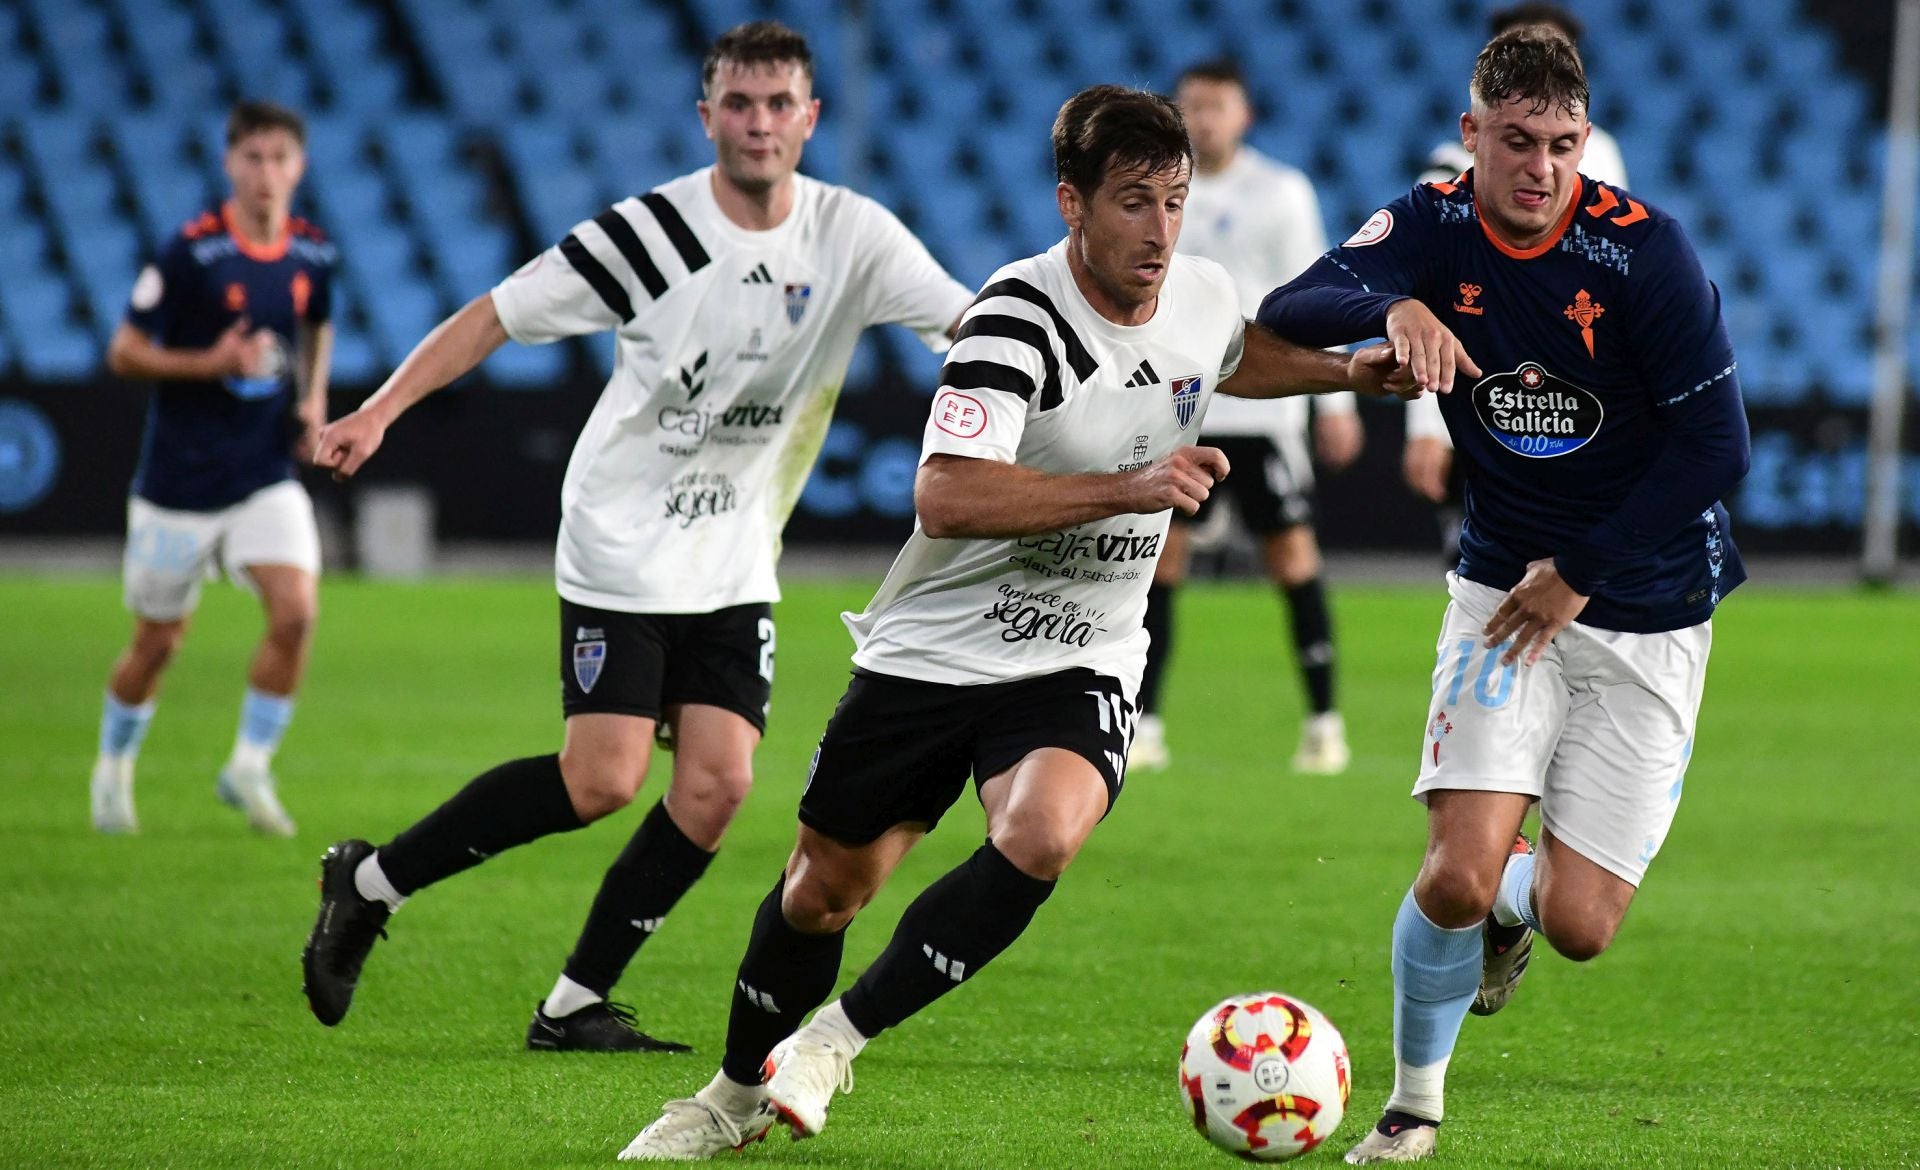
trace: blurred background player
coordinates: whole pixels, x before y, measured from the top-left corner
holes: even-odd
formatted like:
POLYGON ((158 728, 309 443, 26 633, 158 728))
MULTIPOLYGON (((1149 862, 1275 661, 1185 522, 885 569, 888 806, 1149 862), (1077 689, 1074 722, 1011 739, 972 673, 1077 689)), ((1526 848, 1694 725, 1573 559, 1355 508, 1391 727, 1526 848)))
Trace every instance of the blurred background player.
POLYGON ((1672 824, 1691 756, 1717 604, 1746 578, 1720 500, 1747 472, 1749 433, 1720 300, 1679 223, 1656 208, 1579 173, 1590 88, 1575 48, 1556 29, 1530 24, 1500 34, 1478 56, 1462 132, 1476 165, 1457 180, 1421 186, 1379 211, 1345 244, 1262 304, 1261 322, 1325 344, 1385 335, 1425 382, 1456 386, 1441 408, 1468 470, 1461 552, 1441 630, 1415 796, 1427 805, 1427 852, 1392 927, 1396 1080, 1380 1121, 1346 1156, 1349 1163, 1414 1161, 1432 1154, 1444 1112, 1444 1077, 1466 1013, 1491 1014, 1506 1005, 1527 966, 1536 930, 1566 957, 1585 962, 1607 949, 1672 824), (1542 823, 1540 855, 1517 833, 1536 799, 1542 823), (1479 288, 1472 307, 1456 289, 1463 280, 1479 288))
MULTIPOLYGON (((1312 519, 1313 456, 1307 444, 1309 405, 1305 396, 1263 401, 1216 397, 1203 423, 1202 438, 1225 453, 1239 472, 1221 486, 1243 524, 1258 541, 1263 568, 1284 594, 1308 709, 1292 766, 1297 771, 1329 774, 1344 771, 1349 758, 1342 719, 1336 708, 1333 630, 1312 519)), ((1194 169, 1179 250, 1219 262, 1234 277, 1245 314, 1252 315, 1267 292, 1300 274, 1326 250, 1327 242, 1316 192, 1306 175, 1264 155, 1244 143, 1254 114, 1238 64, 1224 59, 1192 65, 1180 75, 1175 88, 1193 146, 1194 169)), ((1159 768, 1171 762, 1159 705, 1162 680, 1174 647, 1174 594, 1187 575, 1192 528, 1205 521, 1214 503, 1211 498, 1192 520, 1175 517, 1149 593, 1146 625, 1151 638, 1139 698, 1141 714, 1130 760, 1137 767, 1159 768)), ((1348 466, 1361 451, 1362 431, 1351 393, 1313 396, 1314 440, 1320 460, 1335 470, 1348 466)))
POLYGON ((272 103, 245 100, 229 112, 224 167, 232 189, 227 200, 190 221, 140 273, 106 359, 115 376, 154 382, 140 457, 132 483, 124 564, 125 602, 136 618, 132 641, 115 663, 108 684, 91 787, 93 825, 102 832, 137 831, 132 792, 135 759, 154 712, 161 677, 182 640, 204 579, 221 569, 260 598, 267 626, 249 669, 236 742, 215 786, 220 799, 243 810, 256 831, 290 837, 296 827, 277 799, 270 763, 292 716, 317 611, 318 537, 311 501, 294 475, 295 454, 306 459, 325 417, 334 249, 317 229, 289 212, 305 167, 305 130, 298 114, 272 103))
MULTIPOLYGON (((1407 402, 1402 474, 1411 490, 1438 506, 1443 558, 1449 565, 1457 557, 1461 483, 1455 472, 1452 447, 1436 395, 1407 402)), ((1582 22, 1565 8, 1552 3, 1525 3, 1492 12, 1487 33, 1491 38, 1518 26, 1541 25, 1560 32, 1579 50, 1584 30, 1582 22)), ((1580 169, 1587 177, 1624 189, 1630 187, 1625 161, 1617 141, 1603 129, 1592 124, 1580 169)), ((1435 146, 1418 183, 1449 182, 1473 165, 1473 159, 1456 134, 1435 146)))
POLYGON ((657 732, 675 750, 671 783, 607 873, 572 955, 527 1029, 527 1046, 543 1050, 685 1050, 637 1030, 631 1011, 606 999, 633 956, 706 869, 752 781, 752 756, 764 730, 773 674, 779 535, 819 449, 859 333, 872 324, 900 322, 940 348, 971 298, 888 210, 855 192, 795 174, 818 117, 810 49, 801 34, 774 22, 749 22, 720 35, 705 60, 699 114, 714 145, 716 163, 614 205, 451 317, 422 341, 378 392, 323 433, 317 462, 350 477, 378 450, 388 426, 412 405, 475 367, 509 338, 531 345, 613 329, 620 359, 577 443, 565 478, 556 568, 565 736, 562 751, 499 764, 378 850, 364 840, 340 841, 322 858, 322 906, 302 961, 313 1014, 330 1027, 347 1014, 362 964, 391 912, 412 894, 517 845, 578 828, 627 806, 643 783, 657 732))

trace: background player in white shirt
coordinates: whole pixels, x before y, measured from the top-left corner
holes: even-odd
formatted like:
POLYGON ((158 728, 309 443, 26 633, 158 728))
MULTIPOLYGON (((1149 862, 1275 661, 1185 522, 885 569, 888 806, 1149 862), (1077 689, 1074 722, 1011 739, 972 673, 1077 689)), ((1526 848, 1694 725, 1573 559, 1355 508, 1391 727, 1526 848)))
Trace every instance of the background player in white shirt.
MULTIPOLYGON (((1335 700, 1333 633, 1312 520, 1313 456, 1308 447, 1308 399, 1292 398, 1260 403, 1225 398, 1214 401, 1203 423, 1202 437, 1220 448, 1241 471, 1224 488, 1247 530, 1259 538, 1264 568, 1286 598, 1294 647, 1304 686, 1307 712, 1293 766, 1298 772, 1339 773, 1350 758, 1335 700)), ((1238 65, 1221 60, 1191 65, 1178 79, 1176 91, 1194 148, 1194 174, 1180 250, 1220 262, 1234 278, 1244 313, 1251 318, 1265 294, 1299 275, 1328 249, 1317 197, 1306 175, 1261 154, 1244 143, 1254 115, 1238 65)), ((1188 564, 1189 524, 1175 520, 1149 596, 1146 623, 1151 639, 1139 702, 1142 713, 1131 757, 1136 767, 1163 767, 1171 760, 1160 715, 1159 688, 1174 642, 1174 590, 1185 580, 1188 564)), ((1364 441, 1352 394, 1334 394, 1313 398, 1315 446, 1321 461, 1337 471, 1356 458, 1364 441)), ((1193 520, 1204 523, 1211 500, 1193 520)))
POLYGON ((1262 397, 1389 383, 1394 361, 1383 347, 1351 357, 1291 345, 1245 323, 1232 279, 1214 262, 1174 253, 1192 159, 1178 109, 1164 97, 1102 85, 1070 98, 1053 126, 1059 206, 1070 235, 1050 251, 1000 268, 965 315, 931 410, 915 492, 918 525, 866 612, 848 617, 857 642, 855 677, 822 737, 800 806, 798 840, 785 872, 759 909, 735 987, 722 1072, 694 1097, 673 1102, 620 1156, 630 1161, 705 1158, 763 1135, 776 1114, 804 1138, 822 1130, 832 1093, 851 1084, 851 1061, 867 1041, 974 975, 1021 934, 1120 791, 1146 637, 1140 622, 1171 508, 1192 514, 1229 467, 1219 450, 1189 446, 1212 390, 1262 397), (964 790, 971 774, 987 819, 988 841, 908 906, 889 945, 842 997, 799 1026, 838 979, 845 927, 964 790))
MULTIPOLYGON (((1451 563, 1458 553, 1459 485, 1454 474, 1453 447, 1435 396, 1408 402, 1402 465, 1404 481, 1418 494, 1440 506, 1444 561, 1451 563)), ((1524 25, 1544 25, 1562 32, 1578 51, 1585 26, 1564 7, 1549 3, 1522 3, 1489 15, 1489 38, 1524 25)), ((1598 126, 1591 126, 1579 170, 1587 177, 1625 190, 1630 188, 1624 157, 1616 139, 1598 126)), ((1428 169, 1419 176, 1418 183, 1451 181, 1474 165, 1474 157, 1457 136, 1435 146, 1428 159, 1428 169)))
POLYGON ((361 839, 338 842, 322 861, 322 909, 303 958, 309 1004, 325 1025, 346 1014, 362 963, 390 913, 411 893, 516 845, 592 822, 629 804, 645 776, 656 732, 676 748, 671 786, 608 872, 565 970, 529 1025, 527 1044, 535 1049, 664 1049, 606 997, 633 955, 707 866, 751 782, 751 755, 763 732, 773 671, 779 535, 820 447, 859 332, 873 323, 902 322, 941 348, 971 298, 886 209, 860 195, 794 173, 818 114, 809 49, 801 35, 773 22, 750 22, 721 35, 707 57, 699 113, 716 147, 717 164, 616 204, 440 325, 359 410, 326 428, 317 461, 349 477, 377 450, 387 426, 410 405, 468 371, 509 338, 533 344, 612 328, 617 336, 616 368, 577 443, 564 480, 556 569, 566 732, 562 751, 497 766, 378 851, 361 839))

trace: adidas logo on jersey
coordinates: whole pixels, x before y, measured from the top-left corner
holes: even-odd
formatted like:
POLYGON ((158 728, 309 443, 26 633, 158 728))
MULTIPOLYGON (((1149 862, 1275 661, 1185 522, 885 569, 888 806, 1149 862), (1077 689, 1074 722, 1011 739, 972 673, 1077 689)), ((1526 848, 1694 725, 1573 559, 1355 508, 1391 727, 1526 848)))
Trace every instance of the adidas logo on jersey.
POLYGON ((1143 360, 1125 384, 1129 388, 1146 387, 1156 385, 1160 380, 1159 376, 1153 369, 1148 361, 1143 360))
POLYGON ((774 281, 764 263, 758 263, 743 279, 741 283, 758 284, 770 284, 774 281))

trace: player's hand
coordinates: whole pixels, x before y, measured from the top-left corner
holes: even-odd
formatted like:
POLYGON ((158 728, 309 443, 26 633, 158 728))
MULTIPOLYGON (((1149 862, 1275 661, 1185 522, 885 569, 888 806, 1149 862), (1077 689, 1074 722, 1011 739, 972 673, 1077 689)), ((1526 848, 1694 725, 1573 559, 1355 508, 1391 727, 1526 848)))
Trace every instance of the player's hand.
POLYGON ((1347 370, 1347 387, 1360 394, 1372 397, 1397 397, 1405 400, 1419 397, 1421 392, 1415 381, 1411 368, 1397 358, 1391 345, 1375 344, 1355 351, 1350 355, 1347 370))
POLYGON ((301 420, 301 432, 295 441, 294 452, 297 460, 308 465, 316 465, 320 436, 325 427, 324 420, 308 417, 303 413, 301 420))
POLYGON ((1403 478, 1413 491, 1431 502, 1440 503, 1446 499, 1453 454, 1452 449, 1446 442, 1436 437, 1422 436, 1407 439, 1403 451, 1403 478))
POLYGON ((257 375, 264 365, 272 342, 271 332, 265 328, 249 331, 249 319, 241 315, 216 340, 206 353, 215 377, 252 377, 257 375))
POLYGON ((1495 647, 1511 638, 1511 644, 1501 659, 1502 665, 1513 665, 1524 653, 1526 666, 1534 665, 1555 636, 1577 617, 1589 600, 1587 596, 1576 593, 1560 576, 1552 557, 1531 562, 1524 577, 1506 596, 1484 628, 1487 648, 1495 647))
POLYGON ((1364 433, 1357 413, 1326 414, 1321 412, 1313 421, 1317 456, 1322 465, 1332 471, 1342 470, 1351 465, 1362 451, 1364 444, 1364 433))
POLYGON ((1393 303, 1387 311, 1387 339, 1398 361, 1411 367, 1415 384, 1421 389, 1442 393, 1451 393, 1456 372, 1478 379, 1481 371, 1452 332, 1419 300, 1407 298, 1393 303))
POLYGON ((314 466, 333 470, 335 480, 343 481, 354 475, 381 446, 387 424, 364 408, 346 415, 321 429, 317 437, 312 461, 314 466))
POLYGON ((1129 511, 1151 515, 1174 507, 1190 517, 1209 496, 1212 485, 1227 477, 1230 469, 1227 457, 1218 449, 1207 447, 1181 447, 1143 469, 1130 473, 1134 478, 1134 506, 1129 511))

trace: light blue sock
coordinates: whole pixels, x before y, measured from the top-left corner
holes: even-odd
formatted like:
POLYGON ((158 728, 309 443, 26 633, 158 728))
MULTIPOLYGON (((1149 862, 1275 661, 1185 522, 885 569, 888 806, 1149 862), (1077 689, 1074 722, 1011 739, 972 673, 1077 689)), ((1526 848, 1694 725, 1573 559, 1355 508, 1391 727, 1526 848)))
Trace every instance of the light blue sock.
POLYGON ((108 756, 136 756, 150 724, 157 705, 152 699, 140 704, 124 704, 109 691, 105 694, 99 734, 99 753, 108 756))
POLYGON ((1479 924, 1455 930, 1439 928, 1422 913, 1410 889, 1402 904, 1394 924, 1392 968, 1395 986, 1395 1027, 1396 1087, 1386 1107, 1439 1121, 1443 1118, 1444 1073, 1469 1006, 1479 986, 1482 963, 1481 930, 1479 924))
POLYGON ((1507 861, 1493 910, 1495 920, 1506 926, 1523 924, 1537 932, 1540 928, 1533 897, 1536 856, 1532 854, 1515 854, 1507 861))
POLYGON ((246 690, 241 710, 239 730, 234 751, 235 761, 264 767, 270 760, 291 721, 295 703, 291 696, 276 696, 250 687, 246 690))

